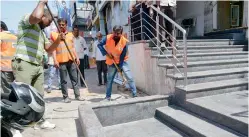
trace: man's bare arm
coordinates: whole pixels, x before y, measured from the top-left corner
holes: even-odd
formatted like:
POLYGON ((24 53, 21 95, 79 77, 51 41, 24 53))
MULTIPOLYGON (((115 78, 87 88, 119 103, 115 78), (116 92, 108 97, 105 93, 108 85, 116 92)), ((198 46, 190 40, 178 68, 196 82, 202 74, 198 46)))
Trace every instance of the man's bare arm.
POLYGON ((49 0, 42 0, 44 1, 39 1, 37 7, 34 9, 29 18, 29 23, 32 24, 36 24, 40 22, 41 21, 44 14, 44 7, 48 1, 49 0))

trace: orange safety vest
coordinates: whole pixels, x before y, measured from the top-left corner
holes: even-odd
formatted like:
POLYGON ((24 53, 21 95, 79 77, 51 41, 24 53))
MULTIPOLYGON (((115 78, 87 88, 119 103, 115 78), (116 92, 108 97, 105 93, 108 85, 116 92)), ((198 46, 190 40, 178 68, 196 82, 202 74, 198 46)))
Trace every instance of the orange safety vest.
MULTIPOLYGON (((65 43, 64 45, 64 41, 61 41, 59 45, 56 49, 56 59, 59 63, 63 63, 67 62, 71 60, 73 61, 73 59, 71 57, 69 51, 68 53, 68 48, 67 50, 65 43)), ((73 50, 73 39, 74 37, 72 33, 70 32, 66 34, 66 42, 70 51, 71 51, 71 52, 74 57, 73 50)), ((57 38, 58 37, 58 33, 54 32, 53 33, 52 31, 51 36, 52 41, 55 41, 57 38)))
MULTIPOLYGON (((123 50, 126 45, 126 43, 129 41, 123 36, 121 36, 120 40, 116 46, 115 45, 115 41, 113 39, 113 34, 109 34, 108 36, 107 34, 107 38, 105 47, 107 52, 112 55, 116 64, 119 64, 120 58, 120 56, 123 50)), ((106 57, 106 63, 107 65, 111 65, 113 64, 113 60, 111 59, 107 56, 106 57)), ((129 60, 128 59, 128 52, 127 52, 125 57, 124 60, 125 61, 129 60)))
POLYGON ((17 42, 17 37, 14 35, 8 32, 0 32, 1 48, 0 55, 1 53, 1 59, 0 63, 1 62, 0 66, 1 71, 12 71, 12 67, 11 63, 14 55, 16 51, 15 47, 12 45, 17 42))

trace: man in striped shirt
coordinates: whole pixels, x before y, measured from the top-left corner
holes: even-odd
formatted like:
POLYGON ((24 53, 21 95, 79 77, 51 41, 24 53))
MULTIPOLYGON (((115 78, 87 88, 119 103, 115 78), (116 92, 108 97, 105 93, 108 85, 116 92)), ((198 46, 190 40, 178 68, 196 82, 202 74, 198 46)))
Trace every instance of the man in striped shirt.
MULTIPOLYGON (((57 39, 51 45, 46 37, 43 31, 43 29, 51 24, 52 18, 48 10, 44 8, 48 0, 44 0, 38 2, 37 6, 31 14, 23 17, 19 23, 18 28, 18 39, 16 49, 16 53, 12 62, 12 67, 16 82, 23 82, 32 86, 37 89, 40 94, 44 97, 44 77, 43 60, 43 56, 44 50, 49 53, 52 53, 57 47, 62 39, 66 38, 62 32, 57 39)), ((56 127, 55 125, 50 123, 46 121, 42 121, 41 128, 51 129, 56 127)))

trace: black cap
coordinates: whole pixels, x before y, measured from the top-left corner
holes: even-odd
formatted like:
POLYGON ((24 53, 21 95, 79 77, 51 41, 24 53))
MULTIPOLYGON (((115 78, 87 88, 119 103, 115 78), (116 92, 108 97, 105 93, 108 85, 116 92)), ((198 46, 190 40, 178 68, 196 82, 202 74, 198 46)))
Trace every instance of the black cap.
POLYGON ((123 27, 119 25, 115 25, 113 28, 113 32, 118 32, 122 33, 123 29, 123 27))
POLYGON ((7 25, 2 21, 1 22, 1 29, 6 30, 4 31, 8 31, 7 25))

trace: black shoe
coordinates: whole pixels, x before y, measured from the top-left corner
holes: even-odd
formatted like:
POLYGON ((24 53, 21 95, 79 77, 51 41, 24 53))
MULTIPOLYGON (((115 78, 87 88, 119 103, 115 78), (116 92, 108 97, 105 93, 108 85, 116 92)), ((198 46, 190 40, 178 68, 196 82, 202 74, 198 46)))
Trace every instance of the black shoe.
POLYGON ((103 84, 98 84, 98 86, 101 86, 103 84))
POLYGON ((87 87, 83 84, 81 84, 81 87, 87 87))

